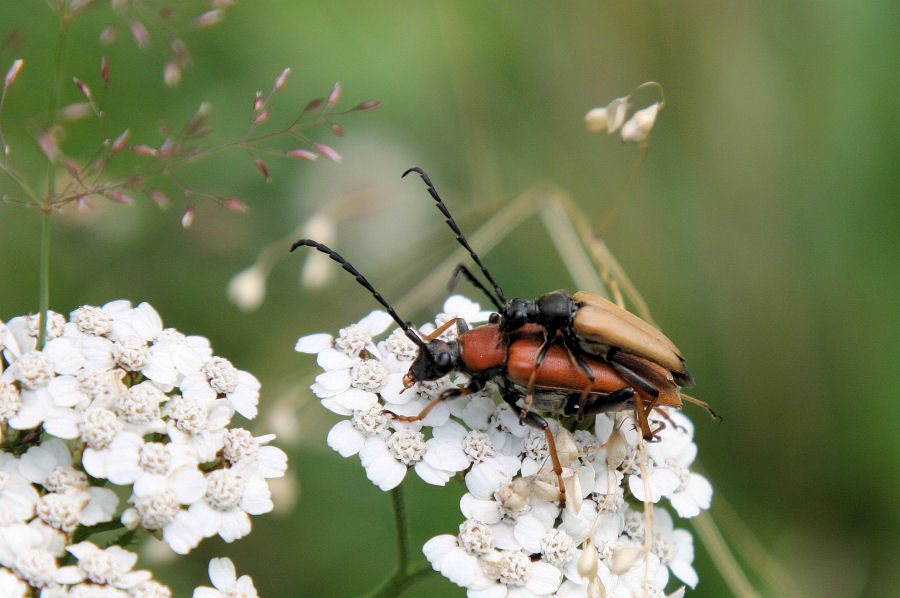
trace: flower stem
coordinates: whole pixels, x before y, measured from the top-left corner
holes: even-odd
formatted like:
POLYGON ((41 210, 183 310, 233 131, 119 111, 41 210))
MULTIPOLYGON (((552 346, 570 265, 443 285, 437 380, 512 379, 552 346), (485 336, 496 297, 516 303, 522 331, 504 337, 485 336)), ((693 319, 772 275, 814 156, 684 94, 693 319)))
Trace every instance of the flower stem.
POLYGON ((392 503, 397 534, 398 546, 398 571, 404 571, 409 567, 410 553, 410 545, 408 529, 408 518, 405 507, 405 502, 401 487, 398 486, 391 491, 392 503))
POLYGON ((403 572, 399 571, 374 592, 369 596, 372 598, 393 598, 400 595, 407 588, 434 572, 431 566, 427 564, 408 572, 403 572))
POLYGON ((411 555, 408 528, 408 519, 405 507, 405 503, 401 488, 398 486, 391 491, 392 502, 398 539, 398 564, 395 573, 379 587, 369 594, 369 598, 391 598, 399 595, 407 588, 433 572, 431 566, 426 564, 413 569, 410 564, 411 555))
MULTIPOLYGON (((49 268, 50 246, 50 219, 52 211, 52 204, 56 191, 55 166, 52 160, 48 160, 47 181, 47 195, 42 207, 41 242, 39 272, 39 310, 40 314, 39 327, 38 348, 43 350, 47 337, 47 324, 49 305, 49 268)), ((56 116, 62 84, 64 51, 66 43, 68 19, 61 18, 56 48, 55 61, 55 74, 50 92, 49 119, 47 130, 51 130, 56 121, 56 116)))
POLYGON ((46 209, 42 211, 40 258, 39 269, 39 305, 40 319, 38 347, 42 349, 46 343, 47 333, 47 319, 49 307, 49 274, 50 244, 50 210, 46 209))

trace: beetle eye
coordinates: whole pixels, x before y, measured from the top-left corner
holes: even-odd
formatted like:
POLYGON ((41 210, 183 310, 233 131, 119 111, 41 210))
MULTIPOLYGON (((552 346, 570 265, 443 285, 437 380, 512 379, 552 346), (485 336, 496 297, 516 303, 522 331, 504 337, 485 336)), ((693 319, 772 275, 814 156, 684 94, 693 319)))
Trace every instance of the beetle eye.
POLYGON ((494 325, 499 324, 501 318, 500 314, 496 313, 491 313, 488 320, 488 323, 494 325))
POLYGON ((452 359, 449 353, 445 352, 440 352, 435 357, 435 361, 438 367, 442 371, 449 371, 452 367, 452 359))

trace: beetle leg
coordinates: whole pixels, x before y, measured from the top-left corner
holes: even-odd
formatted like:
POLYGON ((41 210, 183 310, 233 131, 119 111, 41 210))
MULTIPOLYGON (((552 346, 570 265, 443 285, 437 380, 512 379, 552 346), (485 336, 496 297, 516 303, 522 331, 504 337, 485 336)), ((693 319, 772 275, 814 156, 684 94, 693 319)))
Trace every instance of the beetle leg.
POLYGON ((682 399, 683 399, 698 405, 705 409, 717 422, 721 423, 724 419, 714 411, 712 409, 708 404, 704 402, 694 398, 687 395, 681 394, 682 399))
POLYGON ((484 284, 478 279, 477 279, 464 263, 460 263, 455 268, 448 285, 448 290, 452 291, 455 287, 458 281, 459 276, 462 275, 474 286, 483 292, 488 297, 491 302, 496 304, 496 300, 484 284))
POLYGON ((564 344, 568 350, 570 360, 575 367, 588 379, 589 383, 582 392, 579 398, 579 407, 577 415, 577 421, 582 421, 585 414, 584 408, 594 382, 595 378, 592 370, 584 360, 582 356, 582 352, 574 335, 564 332, 562 336, 564 344))
POLYGON ((533 428, 543 430, 548 444, 548 449, 553 467, 553 471, 556 475, 558 480, 560 506, 564 508, 566 500, 566 493, 564 483, 562 477, 562 467, 556 447, 555 440, 546 420, 537 413, 526 411, 517 405, 518 394, 506 388, 501 387, 501 393, 505 402, 518 414, 521 422, 533 428))
POLYGON ((501 393, 504 400, 519 416, 520 420, 524 424, 534 428, 543 430, 548 444, 548 449, 553 466, 553 470, 558 479, 561 506, 565 506, 565 488, 562 477, 562 466, 556 448, 555 440, 546 420, 537 413, 526 411, 517 405, 518 395, 516 392, 505 387, 501 387, 501 393))
POLYGON ((397 414, 390 411, 386 411, 397 421, 410 422, 420 421, 425 418, 432 409, 440 402, 469 394, 475 391, 473 388, 451 388, 446 390, 426 405, 419 414, 412 416, 406 416, 397 414))
POLYGON ((627 366, 615 360, 615 351, 611 351, 612 355, 608 355, 606 360, 623 378, 635 385, 638 389, 655 398, 659 395, 659 389, 648 380, 627 366))
POLYGON ((425 336, 422 336, 422 340, 427 343, 435 339, 436 338, 459 320, 461 318, 453 318, 446 322, 430 334, 425 336))
MULTIPOLYGON (((649 411, 644 409, 643 401, 643 397, 639 394, 635 401, 635 405, 634 409, 636 418, 643 437, 646 440, 652 440, 654 436, 654 432, 650 428, 648 417, 649 411)), ((651 411, 656 401, 656 397, 652 397, 647 408, 651 411)))
POLYGON ((631 387, 625 387, 601 397, 603 401, 596 401, 590 405, 585 405, 584 414, 589 415, 618 410, 630 401, 635 399, 635 390, 631 387))

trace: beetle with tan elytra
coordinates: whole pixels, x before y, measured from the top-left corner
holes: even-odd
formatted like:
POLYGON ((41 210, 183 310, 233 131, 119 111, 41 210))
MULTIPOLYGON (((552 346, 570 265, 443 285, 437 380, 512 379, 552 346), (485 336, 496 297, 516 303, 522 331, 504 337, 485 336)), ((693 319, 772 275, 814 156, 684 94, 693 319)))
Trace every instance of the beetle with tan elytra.
POLYGON ((503 399, 524 424, 543 431, 559 489, 559 501, 564 504, 566 499, 562 465, 549 424, 537 411, 561 415, 579 414, 583 417, 633 406, 643 430, 652 437, 645 415, 655 406, 681 407, 682 397, 710 409, 703 403, 682 395, 664 368, 643 357, 623 353, 623 361, 631 371, 639 372, 645 384, 653 389, 652 393, 641 388, 635 388, 608 363, 594 356, 586 355, 581 362, 591 375, 586 375, 571 363, 568 352, 558 337, 547 346, 540 325, 526 324, 511 332, 503 332, 496 323, 471 328, 460 318, 451 319, 428 335, 421 335, 399 316, 394 309, 348 261, 329 247, 310 239, 302 239, 293 244, 291 252, 300 247, 311 247, 327 255, 355 277, 387 311, 404 333, 419 349, 403 381, 406 390, 419 382, 437 380, 453 372, 461 372, 470 377, 467 386, 445 389, 415 416, 391 415, 398 421, 421 421, 440 402, 480 391, 490 382, 495 382, 503 399), (457 329, 457 340, 445 341, 437 337, 454 324, 457 329), (528 406, 518 404, 530 391, 532 400, 528 406), (542 361, 535 366, 535 359, 539 352, 543 352, 542 361))
MULTIPOLYGON (((572 363, 589 382, 593 382, 593 372, 586 362, 588 358, 598 359, 606 363, 633 386, 658 401, 660 387, 645 375, 643 369, 634 365, 635 356, 665 369, 669 382, 680 387, 694 386, 694 377, 687 371, 681 351, 657 328, 605 298, 583 291, 571 296, 562 290, 547 293, 532 301, 516 298, 507 301, 501 288, 477 254, 470 246, 426 173, 419 166, 404 171, 404 177, 411 172, 419 174, 459 243, 466 249, 493 289, 493 294, 463 263, 457 266, 453 279, 462 275, 485 294, 497 309, 489 322, 497 325, 501 332, 511 333, 527 324, 536 324, 543 330, 543 343, 534 358, 534 364, 526 386, 523 410, 520 415, 523 421, 532 404, 538 369, 558 336, 567 350, 572 363)), ((651 402, 642 413, 637 413, 642 433, 646 440, 654 436, 646 419, 656 402, 651 402)), ((590 385, 586 385, 579 403, 578 417, 582 417, 590 385)), ((716 419, 721 419, 704 403, 683 395, 688 400, 704 406, 716 419)))

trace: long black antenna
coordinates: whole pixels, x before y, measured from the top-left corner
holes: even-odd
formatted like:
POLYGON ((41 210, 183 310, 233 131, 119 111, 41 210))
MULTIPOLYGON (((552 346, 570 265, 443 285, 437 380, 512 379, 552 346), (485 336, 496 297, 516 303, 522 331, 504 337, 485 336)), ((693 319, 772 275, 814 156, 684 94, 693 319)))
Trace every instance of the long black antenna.
POLYGON ((455 234, 457 240, 469 253, 473 260, 480 268, 482 272, 493 287, 496 294, 496 298, 489 293, 486 293, 499 311, 506 302, 504 294, 498 283, 493 279, 484 263, 470 246, 449 211, 440 197, 427 174, 419 167, 412 167, 403 173, 402 178, 411 172, 415 172, 419 174, 427 186, 427 190, 436 202, 437 207, 446 218, 446 222, 455 234))
POLYGON ((374 288, 364 276, 344 258, 335 251, 325 245, 310 239, 301 239, 292 245, 290 251, 292 252, 297 248, 303 246, 311 247, 325 254, 342 266, 342 268, 354 276, 357 281, 370 292, 373 296, 386 310, 397 323, 404 332, 415 344, 421 348, 426 348, 426 344, 416 333, 412 331, 410 324, 403 321, 389 303, 374 288))

